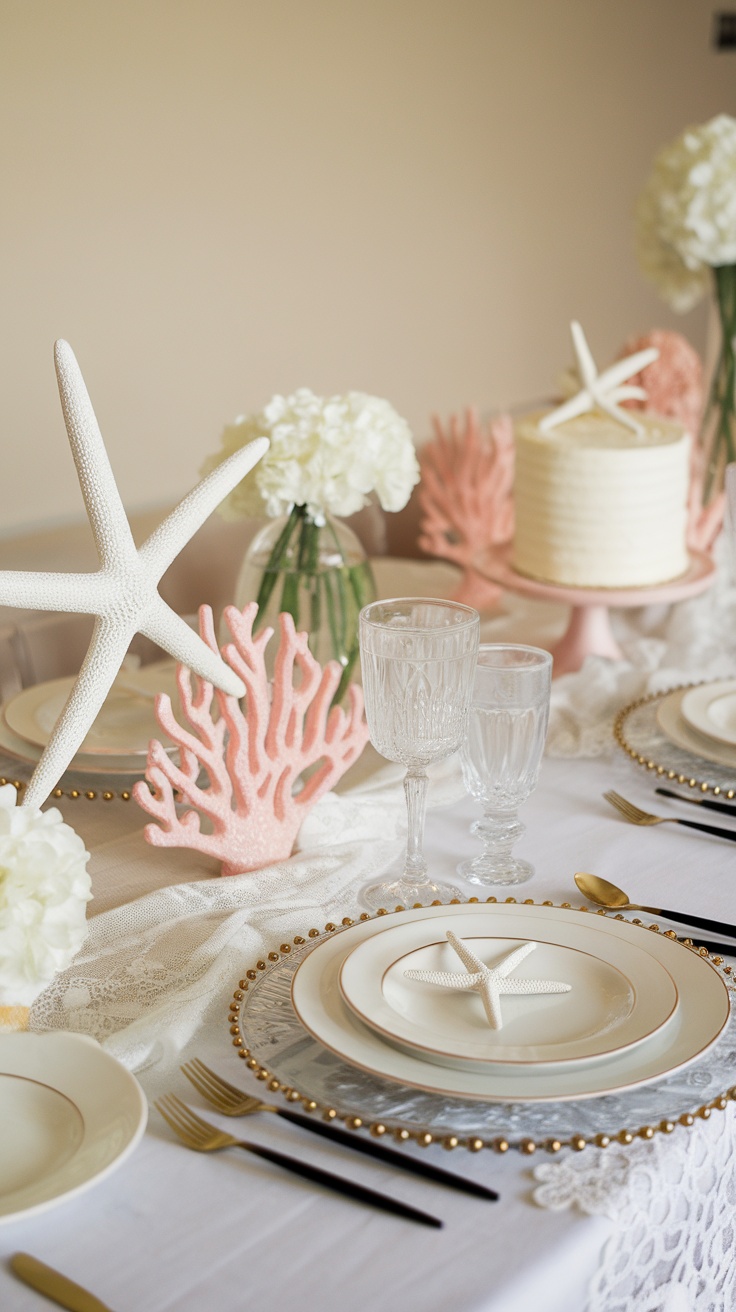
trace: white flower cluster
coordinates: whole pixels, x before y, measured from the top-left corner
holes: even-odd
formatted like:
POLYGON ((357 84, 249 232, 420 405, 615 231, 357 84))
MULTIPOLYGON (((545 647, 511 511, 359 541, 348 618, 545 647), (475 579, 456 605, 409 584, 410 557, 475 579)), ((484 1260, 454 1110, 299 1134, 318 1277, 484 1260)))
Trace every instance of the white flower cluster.
POLYGON ((92 894, 86 866, 89 856, 81 839, 54 807, 42 813, 38 808, 16 806, 16 790, 12 785, 0 786, 0 1006, 29 1006, 57 972, 65 968, 80 948, 86 935, 86 904, 92 894))
POLYGON ((711 286, 710 268, 736 263, 736 119, 722 113, 701 127, 689 128, 657 156, 651 176, 639 199, 636 214, 637 254, 643 271, 673 308, 683 311, 689 309, 711 286))
POLYGON ((206 461, 201 473, 207 473, 240 447, 261 435, 270 438, 270 448, 253 470, 219 507, 224 517, 233 519, 266 514, 272 517, 288 512, 296 505, 306 505, 311 514, 319 518, 326 513, 347 517, 363 507, 374 490, 384 510, 396 511, 404 507, 420 474, 410 428, 386 400, 355 392, 328 398, 318 397, 308 389, 300 389, 289 397, 275 396, 262 411, 247 417, 242 416, 224 430, 220 452, 206 461))

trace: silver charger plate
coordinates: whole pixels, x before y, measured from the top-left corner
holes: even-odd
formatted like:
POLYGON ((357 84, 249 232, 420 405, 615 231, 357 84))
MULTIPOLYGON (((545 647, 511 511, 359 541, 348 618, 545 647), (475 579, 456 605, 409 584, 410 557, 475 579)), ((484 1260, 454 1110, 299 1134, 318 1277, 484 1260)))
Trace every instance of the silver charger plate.
MULTIPOLYGON (((602 1146, 615 1137, 622 1143, 672 1130, 678 1124, 691 1125, 698 1113, 725 1107, 731 1098, 736 1099, 736 1086, 730 1087, 736 1065, 736 1021, 733 1011, 719 1039, 704 1056, 673 1075, 636 1089, 592 1098, 581 1102, 499 1103, 442 1095, 397 1084, 354 1066, 313 1039, 300 1024, 291 1004, 291 987, 296 970, 314 946, 335 932, 335 925, 306 942, 298 936, 294 946, 283 943, 274 963, 256 962, 236 988, 230 1014, 232 1041, 273 1094, 280 1090, 291 1103, 301 1099, 312 1113, 344 1120, 350 1127, 369 1126, 375 1134, 394 1133, 399 1139, 414 1139, 423 1145, 438 1139, 451 1148, 461 1144, 474 1150, 487 1146, 503 1151, 509 1146, 532 1152, 536 1145, 554 1151, 566 1143, 579 1149, 592 1142, 602 1146)), ((731 966, 713 966, 732 992, 731 966)), ((634 926, 638 935, 647 935, 646 927, 634 926)), ((693 951, 679 944, 677 951, 693 951)))

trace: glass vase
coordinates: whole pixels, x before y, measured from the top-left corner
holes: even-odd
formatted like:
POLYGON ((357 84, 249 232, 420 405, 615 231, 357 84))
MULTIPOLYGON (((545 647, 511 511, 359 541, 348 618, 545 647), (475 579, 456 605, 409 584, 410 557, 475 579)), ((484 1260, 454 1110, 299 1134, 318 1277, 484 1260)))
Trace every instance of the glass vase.
POLYGON ((714 268, 715 302, 720 333, 719 348, 712 376, 701 432, 701 442, 707 457, 705 485, 705 502, 711 501, 724 486, 726 464, 736 461, 736 265, 725 265, 714 268))
MULTIPOLYGON (((334 701, 340 700, 354 674, 358 653, 358 616, 362 607, 375 599, 376 591, 371 568, 359 539, 344 522, 327 515, 320 522, 302 505, 294 507, 289 515, 270 520, 256 535, 246 553, 236 587, 236 604, 241 610, 247 602, 255 600, 259 607, 254 632, 268 624, 278 631, 277 618, 280 612, 290 612, 298 631, 307 630, 311 653, 322 665, 334 658, 344 667, 334 701)), ((276 640, 269 645, 268 654, 273 665, 276 640)))

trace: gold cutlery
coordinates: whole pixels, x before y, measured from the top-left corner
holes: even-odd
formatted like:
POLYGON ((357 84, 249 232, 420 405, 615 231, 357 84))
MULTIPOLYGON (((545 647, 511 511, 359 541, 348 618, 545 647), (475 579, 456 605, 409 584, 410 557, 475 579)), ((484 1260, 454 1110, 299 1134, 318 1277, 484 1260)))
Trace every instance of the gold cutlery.
POLYGON ((72 1312, 111 1312, 109 1307, 79 1285, 31 1255, 20 1251, 11 1256, 10 1265, 13 1272, 19 1279, 61 1306, 72 1312))
MULTIPOLYGON (((669 909, 651 907, 630 902, 626 893, 617 886, 602 878, 586 872, 577 872, 574 876, 576 884, 585 897, 591 901, 609 909, 618 910, 640 911, 671 920, 736 937, 736 925, 678 912, 669 909)), ((716 944, 711 946, 727 951, 734 950, 727 944, 716 944)))
POLYGON ((186 1146, 196 1151, 208 1153, 231 1147, 237 1147, 277 1165, 294 1174, 323 1186, 328 1189, 385 1211, 434 1228, 441 1228, 443 1224, 441 1220, 350 1180, 307 1163, 276 1150, 235 1137, 203 1120, 174 1095, 167 1095, 154 1103, 162 1116, 186 1146))
POLYGON ((202 1096, 224 1115, 235 1117, 247 1116, 259 1112, 273 1113, 313 1133, 413 1174, 423 1177, 474 1196, 497 1202, 499 1195, 495 1190, 424 1161, 407 1156, 371 1139, 364 1139, 333 1124, 264 1102, 256 1097, 248 1096, 218 1075, 197 1058, 181 1066, 181 1070, 202 1096))
POLYGON ((673 823, 736 842, 736 830, 728 830, 675 817, 661 817, 645 811, 629 802, 614 791, 609 791, 603 794, 604 798, 631 823, 642 826, 650 826, 665 823, 673 823))

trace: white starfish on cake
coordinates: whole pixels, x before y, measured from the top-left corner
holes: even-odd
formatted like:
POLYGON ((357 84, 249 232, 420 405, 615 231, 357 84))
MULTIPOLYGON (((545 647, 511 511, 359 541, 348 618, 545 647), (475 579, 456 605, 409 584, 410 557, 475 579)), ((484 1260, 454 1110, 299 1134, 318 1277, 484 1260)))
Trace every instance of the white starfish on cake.
POLYGON ((64 418, 82 492, 101 566, 96 573, 0 571, 0 605, 96 615, 93 636, 77 679, 21 800, 25 806, 40 806, 72 760, 97 715, 118 672, 132 637, 140 631, 172 656, 229 695, 242 698, 246 690, 241 680, 159 595, 158 584, 165 571, 207 517, 263 456, 269 444, 266 438, 254 440, 217 467, 180 502, 139 549, 135 544, 84 381, 71 347, 63 340, 55 344, 55 363, 64 418))
POLYGON ((480 994, 490 1026, 495 1029, 501 1029, 503 1025, 501 1002, 501 995, 531 995, 570 992, 571 985, 558 981, 529 978, 509 978, 511 971, 538 946, 535 942, 526 942, 508 954, 495 966, 489 966, 482 962, 463 941, 455 936, 452 931, 447 931, 447 940, 466 967, 466 974, 452 972, 411 969, 404 972, 406 978, 447 988, 476 991, 480 994))
POLYGON ((632 399, 646 400, 646 392, 640 387, 624 384, 627 380, 658 358, 659 353, 656 348, 643 349, 615 363, 599 374, 580 324, 573 320, 571 330, 582 389, 578 393, 542 418, 539 423, 539 431, 544 433, 577 416, 599 409, 638 435, 643 432, 642 426, 632 417, 631 413, 621 408, 619 402, 632 399))

